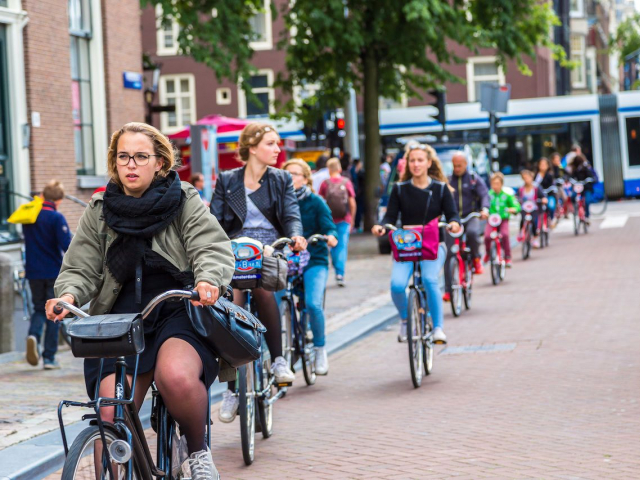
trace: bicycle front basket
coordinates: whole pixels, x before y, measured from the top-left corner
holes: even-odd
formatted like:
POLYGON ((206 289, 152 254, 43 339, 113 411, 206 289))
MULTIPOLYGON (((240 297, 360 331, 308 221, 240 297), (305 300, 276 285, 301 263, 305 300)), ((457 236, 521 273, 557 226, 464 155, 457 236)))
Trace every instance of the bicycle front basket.
POLYGON ((67 327, 68 334, 71 339, 71 347, 73 355, 78 358, 112 358, 137 354, 143 351, 145 347, 142 323, 142 318, 140 314, 109 314, 86 317, 75 321, 67 327))

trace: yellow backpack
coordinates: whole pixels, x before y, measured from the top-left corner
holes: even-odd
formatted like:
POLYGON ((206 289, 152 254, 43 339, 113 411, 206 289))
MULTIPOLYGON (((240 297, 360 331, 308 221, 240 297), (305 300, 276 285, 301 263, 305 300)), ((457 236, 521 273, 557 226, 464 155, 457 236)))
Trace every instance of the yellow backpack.
POLYGON ((43 205, 43 199, 37 195, 32 201, 21 205, 14 211, 7 221, 14 224, 31 224, 35 223, 43 205))

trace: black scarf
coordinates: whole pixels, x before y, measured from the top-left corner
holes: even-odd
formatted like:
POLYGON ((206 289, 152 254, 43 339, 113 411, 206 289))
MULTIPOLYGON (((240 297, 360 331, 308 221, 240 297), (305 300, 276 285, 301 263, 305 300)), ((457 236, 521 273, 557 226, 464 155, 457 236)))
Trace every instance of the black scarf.
POLYGON ((139 304, 141 296, 142 265, 152 258, 151 239, 170 224, 181 213, 184 203, 184 198, 179 177, 174 170, 165 177, 158 176, 139 199, 125 194, 115 182, 109 182, 104 196, 103 213, 106 224, 119 235, 111 245, 107 253, 107 265, 110 272, 121 285, 135 276, 136 280, 136 297, 139 304))

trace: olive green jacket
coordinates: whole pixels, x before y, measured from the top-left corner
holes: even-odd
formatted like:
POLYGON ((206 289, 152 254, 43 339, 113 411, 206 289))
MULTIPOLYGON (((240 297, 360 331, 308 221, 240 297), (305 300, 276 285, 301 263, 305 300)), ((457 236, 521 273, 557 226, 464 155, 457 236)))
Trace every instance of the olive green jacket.
MULTIPOLYGON (((182 189, 185 194, 185 200, 182 212, 168 227, 153 237, 151 248, 182 271, 193 271, 196 282, 205 282, 218 287, 230 284, 234 271, 235 263, 230 241, 216 219, 204 205, 196 189, 186 182, 182 182, 182 189)), ((74 297, 76 305, 83 305, 91 301, 90 314, 96 315, 109 313, 120 291, 121 287, 106 267, 107 250, 117 237, 117 233, 110 229, 105 222, 102 214, 103 200, 103 193, 96 193, 93 197, 81 218, 75 235, 64 257, 60 273, 55 284, 55 294, 58 298, 64 294, 70 294, 74 297)))

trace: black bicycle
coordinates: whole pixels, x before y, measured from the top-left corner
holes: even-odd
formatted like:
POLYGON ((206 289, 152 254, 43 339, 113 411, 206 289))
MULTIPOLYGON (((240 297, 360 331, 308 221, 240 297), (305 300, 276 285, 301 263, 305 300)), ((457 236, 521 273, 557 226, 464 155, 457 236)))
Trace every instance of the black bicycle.
MULTIPOLYGON (((304 283, 302 272, 304 266, 300 263, 304 257, 304 253, 293 252, 288 258, 289 267, 288 286, 281 300, 280 307, 282 323, 283 353, 292 370, 297 361, 301 360, 302 369, 306 384, 310 386, 316 383, 315 360, 315 352, 310 324, 310 316, 305 304, 304 283)), ((321 241, 327 242, 327 235, 315 234, 307 239, 309 245, 316 244, 321 241)))
MULTIPOLYGON (((94 397, 95 401, 83 402, 64 400, 59 403, 58 416, 66 458, 62 474, 62 480, 98 479, 103 480, 146 480, 156 477, 163 480, 176 480, 181 478, 181 461, 174 462, 179 456, 178 425, 169 413, 158 390, 152 385, 152 402, 151 425, 157 435, 157 454, 154 462, 134 401, 134 395, 138 370, 139 358, 137 354, 131 386, 127 380, 125 357, 118 357, 115 366, 115 396, 111 398, 98 396, 103 365, 102 359, 94 397), (62 413, 63 408, 69 406, 93 409, 95 413, 84 415, 81 420, 89 420, 90 426, 81 431, 69 449, 62 413), (103 421, 100 414, 101 408, 115 407, 113 423, 103 421)), ((169 299, 188 299, 199 300, 198 292, 171 290, 157 296, 146 306, 141 315, 145 319, 158 304, 169 299)), ((90 317, 87 313, 61 300, 57 305, 57 312, 64 308, 81 318, 90 317)), ((206 440, 209 447, 211 442, 210 399, 207 411, 207 425, 206 440)))

